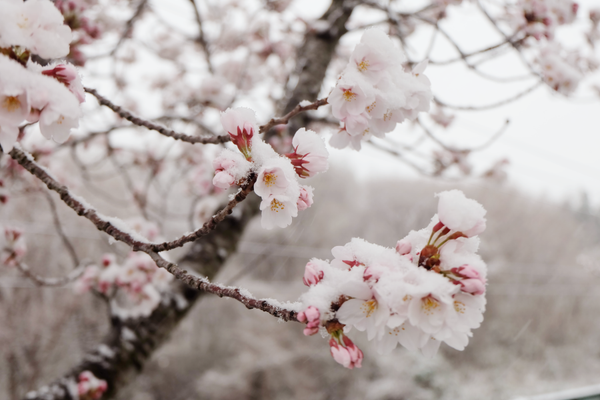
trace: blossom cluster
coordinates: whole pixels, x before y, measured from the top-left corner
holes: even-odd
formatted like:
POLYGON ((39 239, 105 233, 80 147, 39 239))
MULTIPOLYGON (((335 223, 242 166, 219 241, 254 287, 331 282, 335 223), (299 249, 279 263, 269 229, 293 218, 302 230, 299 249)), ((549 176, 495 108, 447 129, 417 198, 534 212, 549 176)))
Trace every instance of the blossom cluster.
POLYGON ((360 367, 363 355, 346 335, 353 329, 366 332, 368 340, 375 340, 378 353, 390 352, 399 344, 410 350, 419 350, 426 356, 434 356, 442 342, 458 350, 463 350, 472 335, 471 330, 480 327, 486 302, 485 296, 487 267, 476 253, 479 243, 478 235, 486 228, 485 209, 478 203, 457 190, 439 193, 438 211, 427 228, 411 232, 392 249, 384 247, 356 238, 344 246, 333 247, 333 261, 313 259, 306 266, 304 280, 309 289, 301 298, 304 308, 298 316, 299 321, 306 322, 305 335, 313 335, 321 330, 329 334, 331 353, 336 361, 348 368, 360 367))
POLYGON ((71 129, 77 127, 80 114, 79 104, 84 101, 84 92, 77 70, 72 65, 65 63, 52 63, 43 67, 32 60, 31 56, 36 55, 44 59, 53 59, 63 57, 69 54, 69 44, 71 40, 71 29, 65 25, 63 16, 50 0, 31 0, 24 2, 17 0, 0 0, 0 74, 0 144, 5 152, 10 151, 17 140, 19 132, 18 126, 25 121, 32 123, 39 122, 40 131, 48 139, 63 142, 68 138, 71 129))
POLYGON ((407 59, 402 52, 383 31, 376 29, 368 29, 363 35, 360 42, 353 51, 349 62, 327 100, 332 106, 332 114, 344 124, 341 130, 332 137, 330 144, 337 148, 344 148, 350 144, 356 151, 361 149, 361 141, 368 140, 371 136, 382 137, 395 129, 397 123, 401 123, 406 119, 414 120, 419 112, 428 112, 433 96, 430 87, 430 81, 423 73, 427 62, 418 63, 409 73, 405 71, 403 65, 407 59))
POLYGON ((84 0, 56 0, 54 3, 63 16, 66 24, 71 30, 73 37, 70 46, 70 51, 68 58, 73 61, 76 65, 81 66, 85 64, 86 58, 79 48, 83 45, 88 44, 97 39, 101 36, 102 31, 98 25, 92 21, 85 15, 88 8, 84 0))
POLYGON ((150 257, 143 253, 131 252, 122 264, 117 263, 116 258, 112 253, 103 256, 101 266, 92 265, 87 267, 83 274, 74 285, 75 292, 82 293, 92 289, 111 298, 111 309, 114 314, 123 319, 147 316, 159 305, 161 297, 160 293, 167 290, 173 276, 163 269, 157 267, 150 257))
POLYGON ((5 227, 3 230, 5 235, 0 236, 0 263, 9 266, 15 266, 25 255, 27 248, 23 234, 21 230, 14 228, 5 227))
POLYGON ((226 149, 217 156, 213 163, 216 172, 213 181, 214 186, 225 189, 236 184, 241 184, 253 171, 258 176, 253 190, 262 200, 260 207, 262 214, 261 223, 264 228, 285 227, 291 224, 293 218, 301 211, 311 206, 313 202, 313 188, 299 183, 298 179, 311 177, 318 173, 326 171, 328 167, 328 154, 323 141, 316 132, 302 128, 297 131, 292 141, 293 151, 281 157, 273 148, 258 136, 258 128, 254 111, 247 108, 226 109, 221 118, 221 122, 240 152, 226 149))
POLYGON ((579 7, 577 3, 569 0, 518 0, 515 10, 509 13, 509 21, 516 29, 524 31, 527 36, 540 40, 543 38, 549 39, 553 39, 555 34, 556 28, 561 25, 572 23, 575 19, 579 7))
POLYGON ((557 43, 550 43, 542 48, 537 60, 544 80, 546 84, 558 92, 567 95, 575 91, 580 82, 583 78, 583 74, 579 66, 579 58, 577 53, 564 51, 557 43))
POLYGON ((101 399, 104 393, 108 388, 106 380, 98 379, 91 371, 87 371, 87 370, 80 373, 78 377, 77 389, 79 400, 96 400, 101 399))

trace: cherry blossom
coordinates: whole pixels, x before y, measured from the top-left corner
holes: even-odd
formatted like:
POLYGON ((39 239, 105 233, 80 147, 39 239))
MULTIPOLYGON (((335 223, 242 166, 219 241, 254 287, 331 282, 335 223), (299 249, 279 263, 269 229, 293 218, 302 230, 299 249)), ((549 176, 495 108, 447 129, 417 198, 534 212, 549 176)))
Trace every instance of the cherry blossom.
POLYGON ((298 176, 304 178, 311 177, 321 172, 325 172, 328 168, 328 154, 323 141, 316 132, 302 128, 296 132, 293 138, 292 143, 294 151, 285 155, 291 160, 298 176))
POLYGON ((233 143, 235 144, 248 161, 252 159, 251 152, 251 142, 255 132, 258 132, 258 125, 257 127, 255 112, 249 108, 239 107, 234 109, 229 108, 221 114, 221 122, 225 130, 230 136, 233 143))
POLYGON ((80 373, 78 377, 77 389, 78 395, 80 400, 96 400, 101 399, 104 393, 108 388, 106 380, 98 379, 91 371, 87 371, 87 370, 80 373))
MULTIPOLYGON (((428 227, 419 231, 413 231, 398 242, 395 249, 385 248, 356 238, 344 246, 337 246, 332 249, 334 259, 330 262, 314 259, 307 264, 303 280, 309 289, 301 298, 305 311, 314 306, 319 312, 319 325, 325 327, 332 337, 330 341, 331 353, 335 360, 349 368, 357 366, 353 361, 351 347, 344 346, 345 341, 341 335, 349 334, 354 330, 367 333, 367 339, 377 342, 377 351, 383 353, 393 350, 398 344, 412 351, 419 351, 428 357, 434 357, 442 342, 458 350, 464 349, 472 335, 471 331, 480 326, 485 308, 485 284, 486 266, 476 253, 479 241, 474 232, 480 233, 485 211, 479 203, 467 198, 459 190, 438 193, 440 215, 434 215, 428 227), (470 238, 457 229, 470 233, 470 238)), ((317 319, 313 318, 307 333, 317 332, 317 319)), ((305 313, 299 317, 304 321, 310 320, 305 313)))

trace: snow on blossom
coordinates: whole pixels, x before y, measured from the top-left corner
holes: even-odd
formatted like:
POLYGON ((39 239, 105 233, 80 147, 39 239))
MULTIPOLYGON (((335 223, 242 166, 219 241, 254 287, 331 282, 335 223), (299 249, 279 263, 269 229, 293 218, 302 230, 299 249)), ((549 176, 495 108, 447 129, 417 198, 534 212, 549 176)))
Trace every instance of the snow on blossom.
POLYGON ((60 58, 69 54, 69 47, 72 37, 70 28, 64 24, 64 18, 60 12, 50 0, 29 0, 25 2, 8 0, 1 0, 2 11, 0 15, 0 47, 20 46, 45 59, 60 58))
POLYGON ((328 152, 323 141, 316 132, 302 128, 297 131, 292 140, 293 152, 285 155, 291 160, 298 176, 304 178, 311 177, 321 172, 325 172, 328 168, 328 152))
POLYGON ((42 67, 30 61, 27 69, 4 55, 0 55, 0 144, 5 152, 10 151, 17 139, 18 127, 23 121, 34 122, 40 121, 40 130, 45 137, 63 143, 69 136, 71 129, 77 127, 81 112, 79 106, 80 101, 67 87, 58 80, 42 74, 42 67))
POLYGON ((236 108, 229 108, 221 114, 221 122, 225 130, 230 136, 232 141, 238 148, 248 161, 252 159, 250 154, 251 150, 251 142, 253 135, 258 133, 258 126, 256 120, 256 116, 254 111, 248 108, 242 107, 236 108))
POLYGON ((439 197, 438 210, 438 216, 441 223, 451 230, 461 232, 467 237, 477 235, 485 230, 486 225, 486 221, 485 217, 486 211, 483 206, 474 200, 466 198, 463 192, 458 190, 445 191, 435 195, 439 197))
POLYGON ((102 398, 103 394, 107 391, 108 387, 106 380, 99 379, 90 371, 87 370, 80 373, 78 377, 78 381, 77 386, 79 398, 81 400, 97 400, 102 398))
POLYGON ((243 179, 251 168, 252 164, 248 161, 239 153, 234 152, 228 149, 224 149, 213 161, 213 166, 215 170, 215 175, 213 179, 213 184, 217 187, 224 189, 226 189, 243 179))
POLYGON ((373 28, 365 31, 360 42, 353 51, 349 62, 329 96, 328 100, 332 107, 332 114, 342 122, 342 129, 331 137, 330 143, 333 147, 342 148, 350 145, 356 150, 360 150, 362 141, 368 140, 372 135, 383 137, 406 119, 414 120, 419 112, 428 112, 433 97, 428 78, 423 74, 427 61, 419 63, 409 73, 402 68, 406 58, 402 52, 383 31, 373 28))
POLYGON ((72 65, 67 63, 68 64, 59 64, 47 66, 43 68, 42 74, 54 78, 65 85, 76 97, 80 103, 83 103, 85 99, 85 93, 84 88, 81 82, 81 78, 76 68, 72 65))
POLYGON ((459 190, 438 193, 440 216, 434 215, 427 228, 411 232, 398 242, 395 249, 386 248, 355 238, 344 246, 336 246, 331 250, 335 260, 327 261, 312 259, 306 266, 303 280, 309 290, 300 297, 305 312, 297 319, 306 323, 305 334, 312 334, 318 331, 317 319, 330 335, 330 350, 333 358, 347 368, 359 367, 362 355, 346 336, 354 331, 366 332, 368 340, 376 342, 377 351, 383 354, 392 350, 399 344, 411 351, 420 351, 427 357, 434 357, 442 342, 458 350, 464 350, 474 330, 480 326, 485 308, 486 265, 476 253, 479 241, 475 235, 468 237, 456 229, 482 231, 479 221, 484 221, 485 210, 480 204, 467 198, 459 190), (313 318, 307 316, 309 310, 313 318))

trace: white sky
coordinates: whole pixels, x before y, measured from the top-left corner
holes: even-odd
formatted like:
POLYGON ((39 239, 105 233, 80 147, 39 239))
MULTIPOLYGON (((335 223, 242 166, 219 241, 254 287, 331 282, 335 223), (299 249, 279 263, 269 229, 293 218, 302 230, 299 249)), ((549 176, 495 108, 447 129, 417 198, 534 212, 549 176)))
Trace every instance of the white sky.
MULTIPOLYGON (((470 111, 460 113, 450 131, 438 130, 437 137, 450 145, 460 148, 467 148, 483 143, 501 128, 505 120, 510 119, 511 123, 507 130, 494 144, 472 156, 476 172, 483 172, 496 160, 507 158, 511 162, 507 168, 509 183, 519 187, 537 197, 546 197, 554 201, 568 201, 575 205, 579 203, 582 193, 587 193, 595 208, 600 206, 600 101, 590 91, 581 90, 571 99, 557 94, 545 87, 540 87, 533 93, 511 104, 485 112, 470 111)), ((431 80, 434 92, 442 99, 452 104, 469 106, 489 104, 507 98, 529 86, 527 83, 512 84, 487 82, 475 76, 457 62, 456 67, 428 67, 426 73, 431 80)), ((497 35, 486 22, 476 16, 480 15, 473 5, 466 4, 450 11, 450 21, 443 27, 467 49, 474 50, 495 42, 497 35)), ((343 159, 355 167, 360 176, 369 178, 373 174, 412 176, 417 177, 416 173, 402 163, 371 149, 363 149, 359 156, 354 152, 332 150, 334 160, 343 159), (366 160, 366 164, 357 161, 356 157, 366 160)), ((524 70, 519 68, 519 62, 514 58, 503 58, 486 68, 486 72, 503 77, 523 75, 524 70)), ((583 27, 578 27, 561 33, 560 38, 571 45, 578 45, 579 33, 583 27)), ((579 16, 583 18, 590 6, 599 5, 597 1, 585 0, 580 2, 581 6, 579 16)), ((443 60, 443 54, 453 55, 441 44, 436 49, 438 56, 431 59, 443 60)), ((423 49, 429 43, 424 34, 420 42, 423 49)), ((583 81, 583 85, 598 81, 598 73, 591 80, 583 81)))

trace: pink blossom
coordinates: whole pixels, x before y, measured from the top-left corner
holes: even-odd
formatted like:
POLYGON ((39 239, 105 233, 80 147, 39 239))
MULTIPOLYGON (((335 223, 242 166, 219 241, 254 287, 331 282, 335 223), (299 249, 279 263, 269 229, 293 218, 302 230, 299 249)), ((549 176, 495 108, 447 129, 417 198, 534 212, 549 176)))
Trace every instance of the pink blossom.
POLYGON ((302 211, 312 206, 313 202, 313 188, 309 186, 300 185, 300 195, 297 202, 297 206, 299 211, 302 211))
POLYGON ((337 339, 331 338, 329 342, 330 348, 330 352, 335 361, 347 368, 351 369, 356 368, 360 368, 363 358, 363 352, 346 336, 342 336, 343 345, 336 340, 337 339))
POLYGON ((230 136, 232 141, 238 148, 240 150, 247 160, 252 160, 251 153, 251 139, 258 130, 254 111, 248 108, 239 107, 233 109, 229 108, 221 114, 221 123, 230 136))
POLYGON ((294 151, 286 155, 292 162, 298 176, 305 178, 313 176, 328 169, 328 154, 323 141, 316 132, 302 128, 296 132, 293 138, 292 143, 294 151))
POLYGON ((65 85, 77 98, 80 103, 85 102, 85 92, 80 77, 76 68, 70 64, 59 64, 51 69, 44 69, 42 72, 43 75, 49 76, 54 78, 65 85))
POLYGON ((460 284, 462 291, 466 293, 470 293, 474 295, 481 295, 485 293, 486 279, 480 275, 476 268, 468 264, 466 264, 456 268, 452 268, 451 272, 463 279, 453 282, 456 284, 460 284))
POLYGON ((256 194, 264 198, 272 194, 285 194, 291 181, 285 176, 284 170, 277 166, 263 166, 259 171, 257 180, 254 187, 256 194))
POLYGON ((297 216, 298 214, 297 198, 292 198, 286 195, 269 195, 268 197, 264 197, 260 205, 261 213, 261 224, 264 229, 271 229, 275 227, 283 228, 291 224, 292 218, 297 216))
POLYGON ((324 271, 318 263, 312 261, 307 263, 305 267, 305 271, 303 281, 306 286, 310 286, 315 285, 323 279, 324 275, 324 271))
POLYGON ((213 179, 213 185, 222 189, 227 189, 246 176, 251 167, 251 163, 246 160, 241 154, 228 150, 223 150, 213 161, 213 166, 215 169, 215 175, 213 179))
POLYGON ((104 380, 98 379, 92 372, 88 371, 83 371, 78 378, 78 394, 80 399, 85 399, 96 400, 101 399, 104 393, 108 389, 107 382, 104 380))
POLYGON ((374 96, 370 93, 368 85, 362 85, 349 78, 345 84, 345 80, 334 88, 329 96, 328 100, 332 107, 332 114, 337 118, 342 120, 350 115, 358 115, 364 112, 366 107, 374 101, 374 96))
POLYGON ((320 324, 320 313, 318 309, 313 306, 309 306, 307 309, 299 313, 297 317, 298 321, 303 322, 307 322, 306 328, 304 329, 303 334, 306 336, 310 336, 318 333, 319 328, 320 324))

